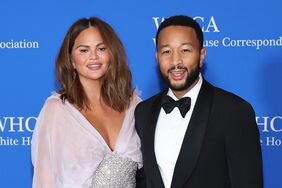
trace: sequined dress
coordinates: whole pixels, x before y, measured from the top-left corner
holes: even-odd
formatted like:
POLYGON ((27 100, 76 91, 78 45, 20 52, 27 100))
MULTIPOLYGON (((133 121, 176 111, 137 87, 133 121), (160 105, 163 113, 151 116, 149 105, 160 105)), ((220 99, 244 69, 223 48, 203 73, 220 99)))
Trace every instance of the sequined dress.
POLYGON ((97 169, 92 180, 92 187, 90 188, 135 188, 136 184, 136 182, 135 177, 138 164, 132 160, 128 158, 124 158, 115 153, 113 153, 105 158, 100 164, 97 169))

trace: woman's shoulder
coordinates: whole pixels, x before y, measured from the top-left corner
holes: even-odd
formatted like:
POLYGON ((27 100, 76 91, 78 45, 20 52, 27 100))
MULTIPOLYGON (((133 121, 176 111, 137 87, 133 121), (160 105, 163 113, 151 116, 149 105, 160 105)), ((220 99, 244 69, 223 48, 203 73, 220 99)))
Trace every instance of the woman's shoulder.
POLYGON ((137 89, 134 89, 132 98, 131 103, 132 103, 136 105, 142 101, 141 96, 140 98, 141 92, 141 91, 137 89))
POLYGON ((64 103, 60 97, 60 96, 61 95, 56 92, 52 92, 52 93, 45 101, 44 107, 49 109, 50 108, 55 110, 56 109, 63 108, 61 107, 65 104, 64 103))

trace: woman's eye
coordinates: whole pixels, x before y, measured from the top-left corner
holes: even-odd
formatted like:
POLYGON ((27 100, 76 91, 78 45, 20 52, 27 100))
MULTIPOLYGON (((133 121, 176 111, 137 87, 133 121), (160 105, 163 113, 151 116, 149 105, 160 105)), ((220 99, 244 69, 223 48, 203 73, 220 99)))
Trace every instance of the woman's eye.
POLYGON ((105 51, 106 49, 106 47, 99 47, 98 50, 101 51, 105 51))
POLYGON ((88 49, 79 49, 79 52, 84 53, 88 52, 88 49))

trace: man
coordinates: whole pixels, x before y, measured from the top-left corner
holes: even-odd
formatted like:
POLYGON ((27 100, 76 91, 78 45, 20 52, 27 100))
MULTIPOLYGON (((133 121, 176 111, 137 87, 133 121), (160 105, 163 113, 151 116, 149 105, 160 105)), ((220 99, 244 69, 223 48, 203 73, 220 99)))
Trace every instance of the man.
POLYGON ((255 114, 250 104, 244 100, 233 94, 213 86, 204 79, 200 71, 203 66, 206 50, 203 46, 203 33, 199 25, 192 18, 185 16, 174 16, 167 19, 159 26, 156 36, 156 45, 157 49, 156 56, 162 76, 168 85, 168 89, 140 103, 137 107, 135 113, 135 125, 141 140, 146 186, 150 188, 180 188, 184 187, 191 188, 262 188, 263 184, 262 171, 262 161, 259 134, 255 119, 255 114))

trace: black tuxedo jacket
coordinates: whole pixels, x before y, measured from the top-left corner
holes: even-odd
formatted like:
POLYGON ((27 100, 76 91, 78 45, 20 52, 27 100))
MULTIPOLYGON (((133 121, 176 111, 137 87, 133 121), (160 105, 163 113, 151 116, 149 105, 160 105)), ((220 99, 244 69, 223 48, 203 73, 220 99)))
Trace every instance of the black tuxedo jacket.
MULTIPOLYGON (((255 119, 255 114, 250 104, 233 94, 213 86, 204 80, 194 108, 190 122, 185 134, 181 148, 175 167, 171 187, 174 188, 237 188, 263 188, 261 147, 260 146, 259 133, 255 119)), ((146 188, 162 188, 164 186, 156 160, 154 149, 154 138, 156 125, 161 107, 161 97, 168 92, 164 91, 142 102, 136 107, 135 114, 135 123, 136 129, 141 140, 144 168, 144 172, 146 179, 146 188)))

